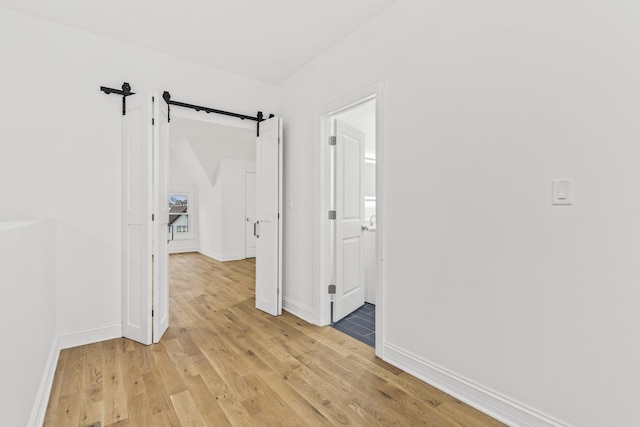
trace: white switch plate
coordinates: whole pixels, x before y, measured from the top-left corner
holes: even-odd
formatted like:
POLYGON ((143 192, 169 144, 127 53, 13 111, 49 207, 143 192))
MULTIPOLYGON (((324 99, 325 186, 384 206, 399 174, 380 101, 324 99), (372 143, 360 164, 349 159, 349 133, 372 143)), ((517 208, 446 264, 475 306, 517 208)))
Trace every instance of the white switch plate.
POLYGON ((556 179, 552 180, 552 205, 572 205, 573 203, 574 195, 573 180, 569 178, 563 179, 556 179))

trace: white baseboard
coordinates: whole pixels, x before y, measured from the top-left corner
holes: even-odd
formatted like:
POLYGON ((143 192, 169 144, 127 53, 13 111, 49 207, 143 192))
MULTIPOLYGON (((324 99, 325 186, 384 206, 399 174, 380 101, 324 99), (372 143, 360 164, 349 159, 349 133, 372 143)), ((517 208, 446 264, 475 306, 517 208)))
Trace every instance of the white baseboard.
POLYGON ((206 249, 200 248, 198 252, 208 257, 218 261, 222 261, 222 255, 219 253, 206 249))
POLYGON ((43 425, 55 374, 60 352, 58 335, 56 335, 52 341, 51 347, 41 381, 31 413, 28 424, 29 427, 39 427, 43 425))
POLYGON ((180 248, 178 249, 173 249, 169 251, 169 254, 176 254, 185 253, 198 252, 198 249, 196 248, 180 248))
POLYGON ((179 253, 194 252, 198 251, 199 245, 197 239, 177 239, 171 241, 168 245, 168 251, 171 255, 171 253, 179 253))
POLYGON ((540 412, 530 408, 519 402, 510 399, 434 364, 391 344, 384 344, 384 360, 389 363, 426 382, 454 397, 510 426, 535 427, 568 427, 569 425, 540 412))
POLYGON ((198 252, 206 256, 215 260, 223 262, 228 261, 232 261, 245 259, 245 256, 242 254, 223 254, 205 249, 200 248, 198 252))
POLYGON ((221 261, 233 261, 245 259, 245 255, 243 254, 235 254, 231 253, 233 254, 223 254, 221 257, 221 261))
POLYGON ((117 323, 76 331, 60 332, 58 340, 60 349, 64 349, 98 342, 122 337, 122 323, 117 323))
POLYGON ((42 426, 46 413, 55 374, 61 349, 64 349, 122 337, 122 327, 120 323, 76 331, 70 331, 56 334, 52 342, 50 351, 29 420, 28 427, 37 427, 42 426))
POLYGON ((294 301, 284 296, 283 301, 283 309, 292 314, 312 324, 315 324, 314 313, 313 309, 304 305, 294 301))

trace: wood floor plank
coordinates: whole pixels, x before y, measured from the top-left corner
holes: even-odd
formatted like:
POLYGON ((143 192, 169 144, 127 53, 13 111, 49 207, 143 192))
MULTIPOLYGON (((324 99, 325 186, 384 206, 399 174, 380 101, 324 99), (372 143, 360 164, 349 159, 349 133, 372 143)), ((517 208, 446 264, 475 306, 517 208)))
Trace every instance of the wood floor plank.
POLYGON ((198 376, 191 376, 186 379, 188 389, 196 406, 203 418, 209 426, 228 426, 232 424, 221 409, 215 397, 207 386, 207 385, 199 374, 198 376))
POLYGON ((104 358, 104 417, 102 421, 105 425, 109 425, 128 419, 127 402, 124 389, 122 368, 121 363, 122 346, 117 344, 119 340, 111 340, 100 343, 104 358))
POLYGON ((196 427, 207 427, 207 424, 197 407, 190 392, 186 390, 171 396, 171 400, 180 421, 183 426, 196 427))
POLYGON ((125 339, 117 339, 61 351, 44 423, 48 427, 77 427, 100 421, 104 427, 225 426, 399 426, 496 427, 502 424, 376 357, 372 348, 330 327, 318 328, 288 313, 274 317, 255 309, 255 259, 219 263, 201 254, 174 254, 170 258, 170 326, 158 345, 147 346, 125 339))

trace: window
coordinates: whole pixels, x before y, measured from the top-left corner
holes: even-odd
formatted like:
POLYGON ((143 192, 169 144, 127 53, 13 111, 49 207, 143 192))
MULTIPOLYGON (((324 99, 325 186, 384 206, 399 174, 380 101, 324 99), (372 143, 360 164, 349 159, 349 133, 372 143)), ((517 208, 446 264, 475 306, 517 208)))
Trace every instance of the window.
POLYGON ((169 194, 169 224, 177 235, 174 237, 179 238, 184 238, 189 233, 191 226, 190 222, 189 201, 189 194, 169 194))

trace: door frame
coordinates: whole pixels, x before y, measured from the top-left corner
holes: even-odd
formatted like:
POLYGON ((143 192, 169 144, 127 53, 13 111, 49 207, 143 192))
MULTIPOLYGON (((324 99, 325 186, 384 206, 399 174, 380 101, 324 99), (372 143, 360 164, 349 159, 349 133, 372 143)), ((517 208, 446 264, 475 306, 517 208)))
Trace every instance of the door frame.
POLYGON ((378 271, 376 306, 375 354, 379 357, 383 358, 384 330, 383 318, 384 306, 384 230, 384 151, 384 81, 379 81, 327 105, 316 114, 316 132, 314 168, 314 191, 318 196, 314 198, 314 257, 315 261, 314 288, 314 301, 315 323, 321 326, 330 325, 331 298, 327 288, 331 279, 332 238, 328 215, 331 206, 330 201, 332 181, 330 166, 328 139, 330 135, 333 116, 351 109, 365 102, 376 99, 376 221, 378 225, 376 231, 376 267, 378 271))

